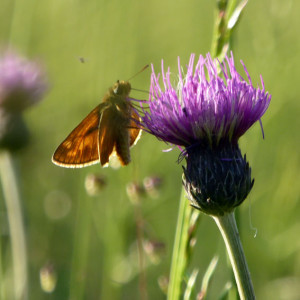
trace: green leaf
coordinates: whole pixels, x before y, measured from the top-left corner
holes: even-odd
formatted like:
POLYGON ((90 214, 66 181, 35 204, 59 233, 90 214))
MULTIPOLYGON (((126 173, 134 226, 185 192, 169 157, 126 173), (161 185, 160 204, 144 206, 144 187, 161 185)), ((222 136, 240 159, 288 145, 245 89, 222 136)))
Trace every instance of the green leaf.
POLYGON ((241 14, 243 10, 246 6, 248 2, 248 0, 244 0, 239 4, 233 12, 228 21, 227 28, 230 30, 232 30, 237 24, 240 18, 241 14))
POLYGON ((209 285, 213 275, 215 272, 218 261, 218 257, 216 256, 214 256, 209 265, 203 277, 201 288, 201 293, 200 291, 202 298, 200 299, 205 299, 208 289, 209 285))
POLYGON ((233 286, 231 282, 227 282, 224 287, 222 291, 220 296, 219 296, 218 300, 227 300, 231 298, 229 298, 230 296, 230 292, 233 287, 233 286))
POLYGON ((181 193, 177 224, 173 249, 172 260, 171 265, 170 280, 167 299, 171 300, 175 300, 180 299, 181 293, 181 287, 186 265, 187 265, 186 248, 189 239, 188 232, 190 220, 192 209, 186 196, 184 188, 182 188, 182 193, 181 193))
POLYGON ((190 300, 195 287, 195 284, 199 270, 198 269, 194 269, 188 280, 186 289, 184 295, 183 299, 186 300, 190 300))

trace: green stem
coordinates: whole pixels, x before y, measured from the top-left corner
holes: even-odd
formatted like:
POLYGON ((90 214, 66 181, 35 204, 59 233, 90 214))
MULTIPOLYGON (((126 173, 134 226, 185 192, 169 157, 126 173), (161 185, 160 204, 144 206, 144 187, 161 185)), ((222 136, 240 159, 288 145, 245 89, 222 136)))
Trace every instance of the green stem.
POLYGON ((246 260, 240 239, 235 219, 234 211, 223 216, 212 216, 218 226, 224 240, 231 263, 233 270, 238 289, 239 294, 241 300, 254 300, 255 298, 254 290, 246 260))
POLYGON ((4 271, 2 261, 2 256, 3 258, 2 251, 2 238, 0 235, 0 300, 7 299, 6 292, 6 287, 4 281, 4 271))
POLYGON ((139 285, 140 299, 142 300, 146 300, 148 299, 147 290, 147 283, 146 274, 144 253, 143 246, 143 218, 140 206, 140 203, 136 203, 138 204, 134 205, 135 215, 136 228, 137 242, 138 257, 139 263, 139 285))
POLYGON ((211 50, 210 52, 213 58, 219 57, 224 50, 225 49, 223 49, 226 44, 226 31, 227 33, 226 15, 227 11, 226 11, 228 4, 228 0, 217 0, 217 8, 215 14, 215 19, 213 31, 212 41, 211 46, 211 50))
POLYGON ((78 197, 78 207, 77 205, 75 232, 72 257, 71 268, 69 299, 79 300, 84 299, 85 292, 86 286, 87 281, 83 279, 87 276, 87 268, 89 248, 90 244, 91 232, 91 217, 90 200, 81 192, 78 197))
POLYGON ((186 247, 188 240, 188 231, 190 222, 190 218, 192 211, 192 209, 186 197, 184 188, 182 189, 180 200, 180 204, 178 213, 178 217, 173 250, 171 266, 170 279, 167 300, 173 300, 180 299, 182 282, 184 276, 184 272, 187 260, 186 255, 186 247))
POLYGON ((14 287, 15 299, 27 299, 27 261, 25 233, 24 229, 20 196, 18 190, 17 180, 10 151, 3 151, 0 152, 0 175, 3 189, 4 199, 6 205, 11 241, 12 255, 13 265, 14 287))

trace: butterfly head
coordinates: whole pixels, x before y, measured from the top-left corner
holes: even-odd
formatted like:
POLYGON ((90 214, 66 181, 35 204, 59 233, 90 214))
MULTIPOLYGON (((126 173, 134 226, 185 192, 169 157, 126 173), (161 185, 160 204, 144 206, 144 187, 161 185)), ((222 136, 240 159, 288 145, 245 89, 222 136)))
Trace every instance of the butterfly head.
POLYGON ((131 88, 131 86, 129 82, 127 81, 120 81, 118 80, 113 86, 113 92, 114 94, 119 96, 123 96, 127 97, 129 95, 131 88))

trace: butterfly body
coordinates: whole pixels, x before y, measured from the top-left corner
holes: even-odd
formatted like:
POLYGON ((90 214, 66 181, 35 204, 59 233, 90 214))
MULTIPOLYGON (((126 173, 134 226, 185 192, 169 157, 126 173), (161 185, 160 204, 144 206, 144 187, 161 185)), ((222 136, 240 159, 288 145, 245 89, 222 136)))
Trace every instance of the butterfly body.
POLYGON ((122 165, 127 165, 130 161, 130 146, 134 145, 138 139, 140 134, 140 128, 136 127, 139 121, 139 117, 128 98, 131 88, 130 82, 124 81, 117 81, 108 91, 103 98, 101 103, 93 110, 88 115, 69 135, 60 145, 55 152, 52 158, 53 163, 64 167, 75 168, 79 168, 99 163, 103 166, 108 165, 110 156, 116 154, 122 165))

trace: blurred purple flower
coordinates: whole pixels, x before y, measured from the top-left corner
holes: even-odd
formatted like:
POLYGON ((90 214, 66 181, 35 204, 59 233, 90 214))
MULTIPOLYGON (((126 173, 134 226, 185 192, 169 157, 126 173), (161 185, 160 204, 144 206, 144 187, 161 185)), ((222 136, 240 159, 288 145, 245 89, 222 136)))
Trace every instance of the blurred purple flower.
POLYGON ((40 65, 36 62, 27 60, 24 58, 11 51, 7 51, 2 55, 0 57, 0 107, 10 111, 19 112, 36 103, 41 100, 47 88, 46 76, 40 65))
POLYGON ((262 88, 254 88, 249 73, 241 61, 249 81, 245 81, 235 68, 233 56, 225 58, 225 62, 221 63, 212 59, 208 53, 205 59, 201 54, 194 70, 194 63, 195 55, 191 54, 187 74, 183 77, 180 64, 178 59, 179 77, 178 87, 174 87, 171 81, 169 68, 165 74, 162 61, 162 69, 163 89, 159 83, 159 78, 153 70, 151 79, 150 98, 148 102, 149 111, 144 111, 142 118, 142 124, 147 131, 164 141, 186 147, 196 144, 208 144, 213 147, 224 141, 235 142, 257 121, 262 117, 269 105, 271 97, 265 90, 262 78, 261 82, 262 88))
POLYGON ((172 84, 169 67, 166 73, 162 61, 162 75, 163 87, 160 86, 159 77, 153 70, 151 78, 150 97, 146 104, 150 109, 142 108, 141 121, 142 128, 162 140, 184 148, 181 156, 186 158, 187 165, 184 169, 183 183, 192 205, 198 209, 210 215, 223 215, 232 211, 236 206, 240 205, 251 191, 254 181, 251 177, 251 169, 246 159, 242 155, 238 145, 238 139, 257 121, 262 117, 269 105, 272 96, 266 91, 261 77, 261 87, 254 88, 249 73, 241 61, 249 82, 245 81, 235 68, 232 52, 230 57, 226 56, 223 63, 212 59, 208 53, 205 58, 201 54, 195 68, 194 66, 195 54, 191 55, 186 75, 182 74, 181 66, 178 59, 179 77, 177 88, 172 84))
POLYGON ((35 104, 41 100, 48 88, 45 74, 40 65, 36 62, 27 60, 12 51, 7 51, 0 55, 0 148, 5 148, 11 150, 15 150, 23 147, 28 143, 29 137, 29 133, 26 125, 23 119, 22 114, 23 110, 35 104))

